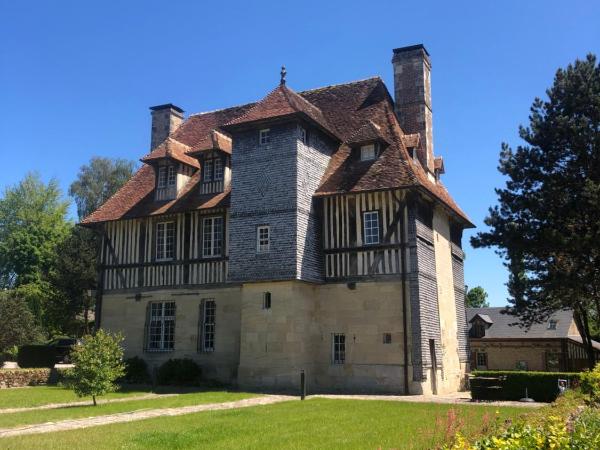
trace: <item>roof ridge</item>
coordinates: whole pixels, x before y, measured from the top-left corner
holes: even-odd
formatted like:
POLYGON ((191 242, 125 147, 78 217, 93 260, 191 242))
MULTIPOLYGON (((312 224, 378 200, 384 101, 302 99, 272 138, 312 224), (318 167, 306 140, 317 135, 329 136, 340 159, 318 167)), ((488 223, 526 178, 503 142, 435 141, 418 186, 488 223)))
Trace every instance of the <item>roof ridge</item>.
POLYGON ((378 80, 383 81, 379 74, 374 76, 370 77, 364 79, 356 80, 348 82, 329 85, 311 89, 309 89, 297 92, 300 95, 306 93, 319 91, 337 87, 344 86, 361 83, 372 80, 378 80))
POLYGON ((215 112, 220 112, 232 109, 239 108, 251 105, 255 105, 258 101, 253 101, 255 102, 250 102, 242 104, 239 104, 223 108, 220 108, 212 110, 194 113, 190 114, 188 117, 188 119, 192 117, 199 116, 206 114, 217 113, 215 112))

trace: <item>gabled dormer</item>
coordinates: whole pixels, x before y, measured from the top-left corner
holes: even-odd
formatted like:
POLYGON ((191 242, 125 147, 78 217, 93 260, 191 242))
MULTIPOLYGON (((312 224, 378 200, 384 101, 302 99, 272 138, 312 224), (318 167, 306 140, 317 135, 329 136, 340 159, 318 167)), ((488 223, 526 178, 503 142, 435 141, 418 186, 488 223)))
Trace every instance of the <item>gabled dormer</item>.
POLYGON ((150 165, 154 168, 155 174, 155 201, 166 201, 175 199, 179 193, 187 183, 196 170, 200 168, 199 162, 194 158, 186 154, 190 149, 190 147, 168 136, 162 143, 155 148, 152 152, 141 159, 142 162, 150 165))
POLYGON ((471 338, 482 338, 485 336, 486 330, 490 328, 493 324, 493 320, 491 319, 489 315, 477 313, 469 322, 471 323, 471 328, 469 334, 471 338))
POLYGON ((348 139, 347 143, 353 150, 357 159, 364 162, 377 160, 380 154, 389 146, 389 142, 383 135, 381 127, 370 119, 357 129, 357 131, 348 139))
POLYGON ((230 137, 217 130, 212 130, 209 134, 191 149, 188 153, 198 159, 202 170, 199 187, 200 194, 207 194, 223 192, 229 187, 231 179, 231 157, 232 141, 230 137))

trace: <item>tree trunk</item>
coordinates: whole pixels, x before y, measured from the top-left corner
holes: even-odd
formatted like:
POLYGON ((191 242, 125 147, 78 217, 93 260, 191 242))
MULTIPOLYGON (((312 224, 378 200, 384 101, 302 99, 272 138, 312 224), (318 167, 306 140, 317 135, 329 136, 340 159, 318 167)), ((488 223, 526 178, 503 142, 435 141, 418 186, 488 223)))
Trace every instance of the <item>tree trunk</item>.
POLYGON ((93 405, 96 406, 97 406, 96 397, 95 395, 92 395, 93 401, 93 405))
POLYGON ((592 340, 590 335, 589 322, 589 316, 587 312, 584 308, 578 308, 574 310, 574 318, 578 329, 580 333, 585 350, 587 355, 588 363, 588 368, 593 369, 596 363, 595 356, 595 352, 593 347, 592 340))

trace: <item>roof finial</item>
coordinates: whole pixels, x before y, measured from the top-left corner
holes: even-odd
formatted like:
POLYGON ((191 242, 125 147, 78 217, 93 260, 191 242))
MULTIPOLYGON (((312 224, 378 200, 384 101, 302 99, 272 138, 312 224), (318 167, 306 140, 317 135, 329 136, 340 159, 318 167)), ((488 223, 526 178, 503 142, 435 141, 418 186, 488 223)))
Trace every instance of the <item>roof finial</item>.
POLYGON ((282 65, 280 74, 281 76, 280 83, 281 85, 285 85, 286 81, 286 76, 287 72, 285 66, 282 65))

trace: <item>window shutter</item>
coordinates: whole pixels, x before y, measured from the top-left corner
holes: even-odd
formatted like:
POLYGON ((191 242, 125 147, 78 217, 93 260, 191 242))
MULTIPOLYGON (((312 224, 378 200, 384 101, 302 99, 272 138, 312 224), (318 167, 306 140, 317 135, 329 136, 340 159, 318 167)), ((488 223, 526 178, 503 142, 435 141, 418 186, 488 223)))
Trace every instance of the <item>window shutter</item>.
POLYGON ((205 301, 206 300, 202 299, 199 306, 198 332, 197 347, 197 351, 202 353, 203 349, 203 333, 204 313, 204 309, 205 301))
POLYGON ((150 318, 150 314, 151 302, 146 303, 146 317, 144 329, 143 344, 143 351, 147 352, 149 349, 149 336, 150 318))

